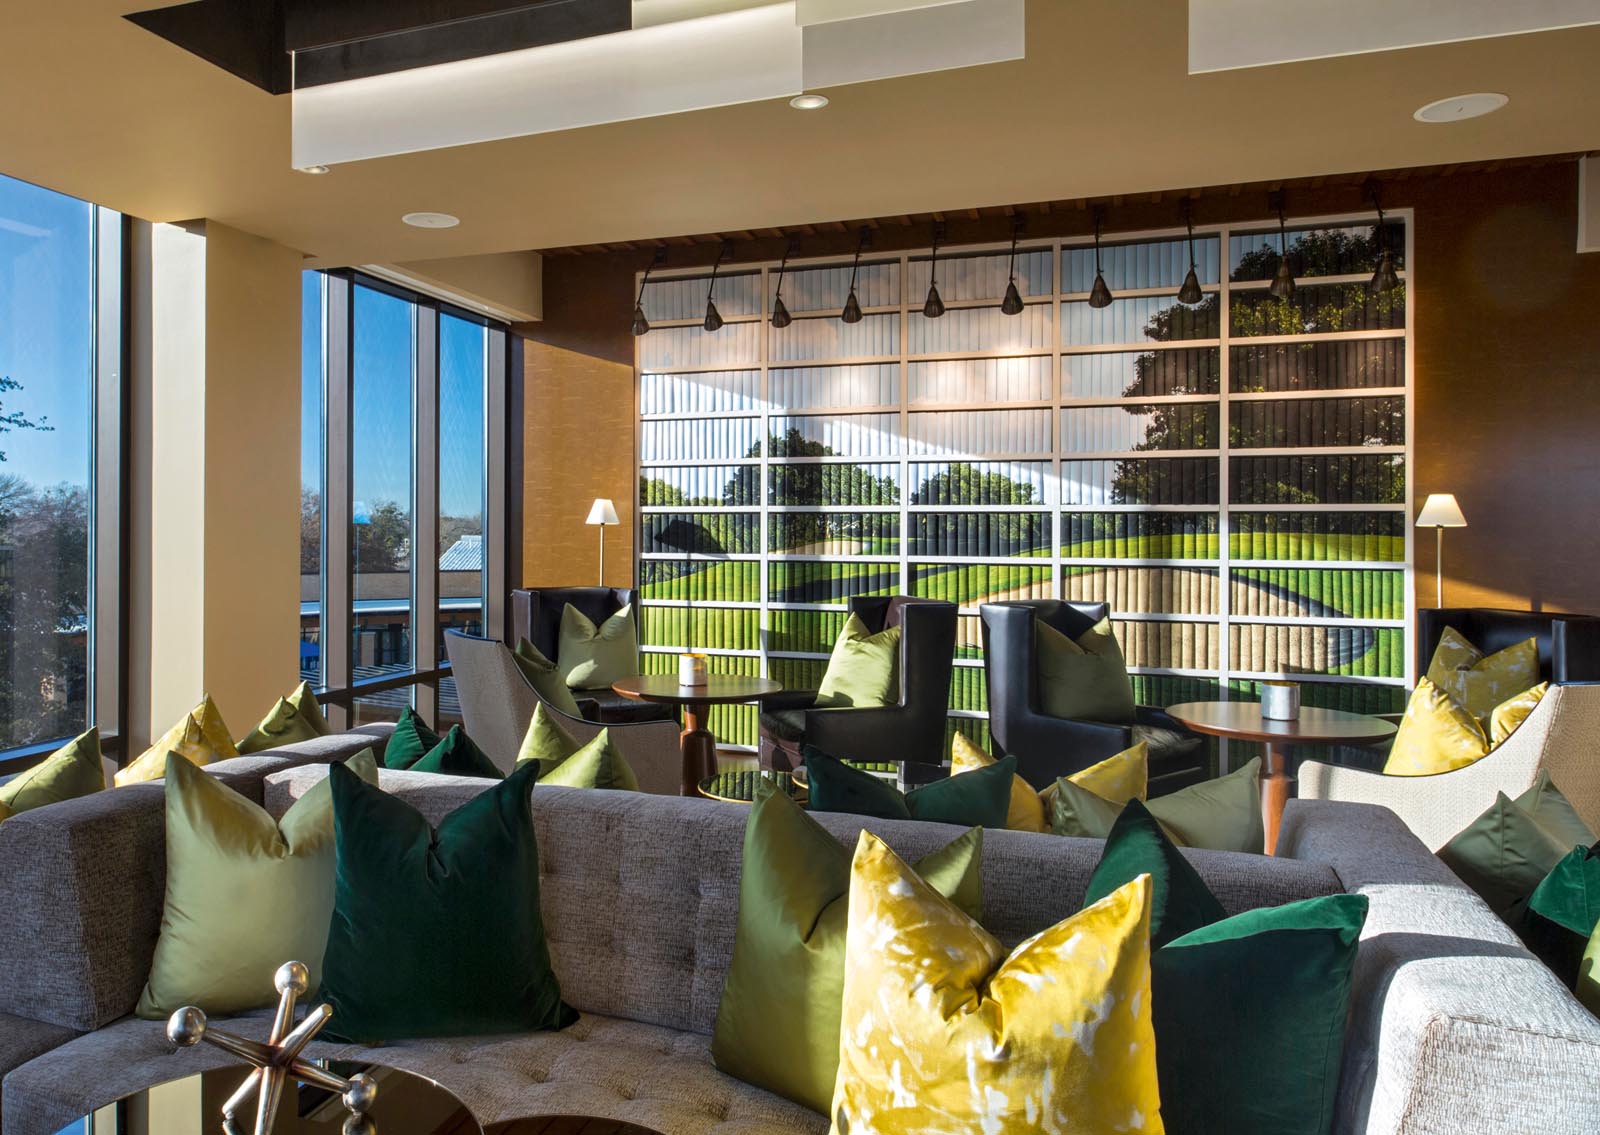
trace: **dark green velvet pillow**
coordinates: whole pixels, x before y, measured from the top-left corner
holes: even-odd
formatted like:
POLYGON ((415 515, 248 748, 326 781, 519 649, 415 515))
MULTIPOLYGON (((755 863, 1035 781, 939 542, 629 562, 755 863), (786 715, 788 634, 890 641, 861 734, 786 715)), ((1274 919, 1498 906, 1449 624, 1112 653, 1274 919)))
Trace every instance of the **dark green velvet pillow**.
POLYGON ((1129 803, 1114 826, 1086 894, 1085 907, 1142 874, 1152 876, 1152 1002, 1162 1114, 1167 1130, 1188 1135, 1327 1135, 1332 1124, 1351 987, 1351 973, 1369 900, 1363 895, 1338 895, 1248 911, 1230 918, 1150 813, 1136 800, 1129 803))
POLYGON ((1576 988, 1581 960, 1590 939, 1600 922, 1600 842, 1588 848, 1575 847, 1551 871, 1528 899, 1527 916, 1522 935, 1531 950, 1538 956, 1571 988, 1576 988))
POLYGON ((940 780, 904 794, 885 780, 850 766, 808 744, 802 747, 809 783, 809 808, 813 811, 837 812, 891 819, 908 819, 1005 829, 1017 759, 1010 756, 980 769, 940 780))
POLYGON ((1155 948, 1226 917, 1224 909, 1142 802, 1134 798, 1122 810, 1107 837, 1101 860, 1089 881, 1084 906, 1100 900, 1143 873, 1151 875, 1151 941, 1155 948))
POLYGON ((464 732, 460 725, 453 725, 441 741, 409 767, 409 771, 436 773, 500 780, 505 775, 464 732))
POLYGON ((577 1019, 561 999, 541 918, 538 856, 529 798, 539 767, 531 761, 443 818, 435 832, 417 810, 336 764, 330 768, 335 834, 334 908, 324 960, 321 993, 335 1011, 325 1035, 361 1043, 379 1043, 407 1038, 501 1034, 560 1028, 577 1019))
POLYGON ((410 707, 405 707, 384 749, 384 767, 395 769, 409 769, 439 744, 441 737, 430 729, 410 707))

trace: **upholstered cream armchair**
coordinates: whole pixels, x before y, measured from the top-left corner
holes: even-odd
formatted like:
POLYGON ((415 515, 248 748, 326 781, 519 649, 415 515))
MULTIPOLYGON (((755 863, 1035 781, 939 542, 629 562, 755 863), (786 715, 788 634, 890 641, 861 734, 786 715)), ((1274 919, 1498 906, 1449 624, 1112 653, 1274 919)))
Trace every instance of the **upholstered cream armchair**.
POLYGON ((1490 807, 1500 791, 1513 798, 1530 788, 1543 769, 1590 827, 1600 831, 1600 619, 1478 609, 1419 610, 1417 653, 1420 673, 1425 670, 1444 626, 1452 626, 1489 652, 1531 636, 1539 640, 1542 675, 1552 686, 1526 720, 1505 741, 1475 763, 1449 772, 1423 776, 1389 776, 1365 770, 1306 760, 1298 769, 1299 797, 1377 804, 1393 810, 1429 848, 1436 851, 1490 807))

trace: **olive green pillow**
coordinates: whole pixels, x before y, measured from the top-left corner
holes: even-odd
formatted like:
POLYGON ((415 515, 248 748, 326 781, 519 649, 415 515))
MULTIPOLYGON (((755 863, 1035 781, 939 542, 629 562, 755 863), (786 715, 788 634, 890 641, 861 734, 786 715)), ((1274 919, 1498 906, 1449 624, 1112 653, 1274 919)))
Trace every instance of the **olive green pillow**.
MULTIPOLYGON (((277 821, 258 805, 183 758, 169 754, 165 772, 166 890, 160 931, 148 980, 135 1011, 143 1019, 163 1019, 184 1005, 196 1005, 209 1014, 232 1014, 276 1003, 273 974, 285 961, 298 960, 308 965, 313 990, 318 984, 333 906, 335 863, 333 800, 327 779, 312 787, 277 821)), ((349 759, 348 769, 366 783, 377 784, 377 766, 370 748, 349 759)))
POLYGON ((98 730, 92 727, 38 764, 18 774, 0 788, 0 804, 13 814, 101 791, 106 787, 98 730))
POLYGON ((552 769, 537 776, 539 783, 557 786, 628 791, 639 791, 637 779, 631 767, 609 739, 609 729, 602 729, 596 736, 552 769))
POLYGON ((1513 801, 1533 818, 1539 826, 1557 838, 1560 843, 1569 848, 1593 843, 1600 835, 1589 827, 1553 782, 1547 770, 1541 769, 1532 786, 1513 801))
POLYGON ((873 635, 859 616, 852 613, 837 638, 819 688, 815 705, 823 707, 880 707, 896 702, 899 695, 899 661, 902 630, 893 626, 873 635))
POLYGON ((530 685, 541 698, 562 712, 574 717, 581 717, 580 708, 564 677, 555 664, 549 660, 527 639, 523 637, 512 652, 513 660, 530 685))
MULTIPOLYGON (((829 1110, 837 1072, 852 852, 783 793, 761 784, 747 820, 737 925, 732 958, 712 1037, 711 1055, 720 1071, 824 1113, 829 1110)), ((981 829, 975 828, 913 865, 922 878, 974 918, 981 918, 981 829)))
POLYGON ((583 743, 571 735, 560 721, 541 703, 536 706, 516 760, 517 765, 529 760, 539 761, 541 779, 583 747, 583 743))
POLYGON ((273 710, 248 734, 237 742, 236 747, 239 755, 246 755, 329 735, 332 730, 321 711, 309 683, 302 681, 288 698, 279 698, 273 710))
POLYGON ((1595 1014, 1600 1017, 1600 925, 1597 925, 1591 935, 1580 962, 1579 972, 1575 990, 1579 1000, 1595 1014))
POLYGON ((459 725, 453 725, 439 743, 420 759, 408 767, 409 771, 432 773, 500 780, 505 775, 494 763, 467 735, 459 725))
POLYGON ((558 634, 558 665, 567 686, 577 689, 607 689, 620 678, 637 674, 639 669, 639 649, 637 629, 631 604, 626 604, 598 627, 573 605, 567 604, 564 608, 558 634))
POLYGON ((1135 718, 1135 699, 1123 656, 1108 619, 1101 620, 1075 640, 1036 618, 1034 626, 1037 680, 1041 713, 1059 718, 1131 725, 1135 718))
MULTIPOLYGON (((1263 853, 1264 827, 1261 811, 1259 782, 1261 761, 1257 756, 1233 772, 1148 801, 1145 806, 1170 839, 1179 845, 1205 849, 1263 853)), ((1058 835, 1105 839, 1124 809, 1062 778, 1058 780, 1051 804, 1051 830, 1058 835)))
POLYGON ((1527 899, 1572 847, 1539 823, 1535 816, 1502 793, 1484 813, 1437 851, 1438 858, 1507 922, 1518 926, 1525 916, 1527 899))
POLYGON ((396 769, 408 769, 439 744, 441 737, 430 729, 409 705, 402 712, 385 746, 383 760, 384 767, 396 769))

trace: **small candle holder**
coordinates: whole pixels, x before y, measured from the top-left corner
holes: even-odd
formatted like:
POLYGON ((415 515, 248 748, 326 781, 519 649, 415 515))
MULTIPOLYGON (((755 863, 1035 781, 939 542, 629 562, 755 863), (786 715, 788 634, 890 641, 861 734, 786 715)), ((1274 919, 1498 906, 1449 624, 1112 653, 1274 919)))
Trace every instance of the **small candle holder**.
POLYGON ((1293 721, 1298 719, 1301 699, 1301 688, 1299 683, 1286 680, 1275 680, 1259 682, 1260 710, 1262 717, 1271 720, 1293 721))
POLYGON ((678 656, 678 677, 680 686, 698 687, 708 685, 708 660, 706 655, 698 653, 683 653, 678 656))

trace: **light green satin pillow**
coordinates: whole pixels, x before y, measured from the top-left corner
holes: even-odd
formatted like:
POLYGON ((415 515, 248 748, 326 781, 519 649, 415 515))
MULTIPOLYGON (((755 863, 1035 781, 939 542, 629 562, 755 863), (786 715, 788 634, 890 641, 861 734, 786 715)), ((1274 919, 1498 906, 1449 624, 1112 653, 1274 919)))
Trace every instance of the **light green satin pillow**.
POLYGON ((639 673, 639 650, 637 630, 631 604, 626 604, 598 627, 572 604, 564 606, 559 632, 557 664, 568 687, 575 689, 608 689, 617 679, 639 673))
MULTIPOLYGON (((1176 845, 1189 847, 1261 854, 1264 848, 1264 825, 1261 812, 1259 783, 1261 759, 1257 756, 1233 772, 1148 801, 1146 808, 1176 845)), ((1051 803, 1052 832, 1059 835, 1106 839, 1123 809, 1064 779, 1059 779, 1051 803)))
POLYGON ((881 707, 897 701, 899 696, 899 661, 902 632, 900 627, 890 627, 873 635, 859 616, 852 613, 847 620, 833 648, 814 704, 824 707, 881 707))
POLYGON ((248 734, 236 743, 238 754, 243 755, 264 751, 329 735, 332 730, 321 711, 309 682, 302 681, 288 698, 280 698, 271 712, 248 734))
POLYGON ((540 697, 557 709, 573 717, 581 717, 580 708, 561 671, 527 639, 519 640, 512 653, 514 661, 525 678, 540 697))
POLYGON ((68 743, 43 761, 19 774, 0 787, 0 805, 13 814, 91 794, 106 788, 98 730, 92 728, 68 743))
POLYGON ((583 743, 572 736, 554 714, 541 702, 536 706, 515 763, 519 765, 530 760, 536 760, 540 766, 539 778, 545 776, 583 747, 583 743))
POLYGON ((537 778, 539 784, 569 787, 634 791, 640 790, 632 768, 610 740, 608 730, 602 729, 596 736, 550 770, 542 772, 537 778))
MULTIPOLYGON (((734 950, 712 1037, 712 1060, 721 1071, 827 1114, 837 1076, 852 852, 784 794, 762 786, 750 810, 744 840, 740 898, 734 950)), ((982 914, 981 870, 982 828, 976 828, 912 865, 923 879, 975 919, 982 914)))
MULTIPOLYGON (((209 1014, 232 1014, 277 1003, 272 975, 285 961, 298 960, 309 966, 312 990, 318 986, 333 908, 335 858, 333 801, 327 779, 312 787, 276 822, 264 809, 183 758, 168 757, 165 773, 167 883, 161 928, 147 985, 135 1013, 145 1019, 163 1019, 182 1006, 194 1004, 209 1014)), ((348 767, 367 783, 377 784, 377 765, 370 749, 349 759, 348 767)))

